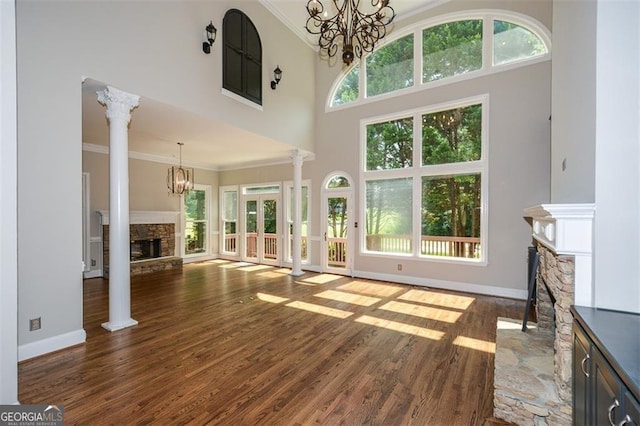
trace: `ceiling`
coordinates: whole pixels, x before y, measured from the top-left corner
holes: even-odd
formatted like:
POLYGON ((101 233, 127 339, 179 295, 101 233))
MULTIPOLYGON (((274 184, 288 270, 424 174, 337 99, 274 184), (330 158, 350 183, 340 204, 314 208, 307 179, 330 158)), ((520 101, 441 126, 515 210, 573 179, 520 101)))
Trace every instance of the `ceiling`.
MULTIPOLYGON (((184 142, 182 161, 185 166, 214 170, 220 170, 272 164, 288 161, 292 146, 229 125, 225 123, 146 98, 142 98, 129 127, 129 149, 131 157, 172 164, 176 162, 179 156, 178 140, 184 142), (226 144, 219 141, 238 141, 233 144, 226 144)), ((107 152, 109 141, 108 123, 105 115, 106 109, 97 102, 96 92, 105 88, 105 83, 89 79, 83 83, 82 100, 82 136, 85 149, 98 152, 107 152)), ((314 37, 307 33, 304 26, 308 15, 305 6, 305 0, 259 0, 263 5, 313 49, 315 41, 314 37)), ((398 0, 390 4, 396 10, 396 22, 443 1, 444 0, 398 0)))

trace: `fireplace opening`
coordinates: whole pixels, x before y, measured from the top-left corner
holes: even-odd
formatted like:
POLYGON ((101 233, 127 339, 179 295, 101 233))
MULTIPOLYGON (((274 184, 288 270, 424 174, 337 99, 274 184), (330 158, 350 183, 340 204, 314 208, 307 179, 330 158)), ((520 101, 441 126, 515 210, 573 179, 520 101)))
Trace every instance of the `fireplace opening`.
POLYGON ((130 261, 136 261, 157 258, 161 256, 161 238, 157 238, 153 239, 135 240, 130 242, 130 261))

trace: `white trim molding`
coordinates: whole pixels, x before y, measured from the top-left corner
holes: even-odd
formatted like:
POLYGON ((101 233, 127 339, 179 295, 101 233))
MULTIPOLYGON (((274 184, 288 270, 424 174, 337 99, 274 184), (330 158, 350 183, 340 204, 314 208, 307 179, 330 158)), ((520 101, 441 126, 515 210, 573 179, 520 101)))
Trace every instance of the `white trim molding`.
MULTIPOLYGON (((180 211, 131 211, 129 214, 129 224, 149 224, 172 223, 177 224, 180 211)), ((98 210, 97 212, 101 217, 101 225, 109 225, 109 210, 98 210)))
POLYGON ((525 217, 531 217, 533 231, 532 235, 534 239, 557 254, 575 256, 575 304, 589 307, 594 306, 594 292, 592 264, 593 242, 593 226, 595 210, 595 204, 590 203, 586 204, 542 204, 524 209, 525 217))
POLYGON ((22 361, 42 355, 69 347, 85 343, 86 339, 86 333, 84 329, 79 329, 74 331, 29 343, 18 346, 18 360, 22 361))

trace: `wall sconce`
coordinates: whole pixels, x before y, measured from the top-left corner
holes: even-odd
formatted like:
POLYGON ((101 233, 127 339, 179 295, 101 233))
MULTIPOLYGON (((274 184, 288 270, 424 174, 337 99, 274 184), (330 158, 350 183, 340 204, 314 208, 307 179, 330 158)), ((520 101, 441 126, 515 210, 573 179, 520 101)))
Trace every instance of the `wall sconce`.
POLYGON ((205 54, 210 54, 212 45, 215 42, 217 30, 211 21, 205 28, 207 41, 204 41, 202 47, 205 54))
POLYGON ((281 70, 278 65, 274 71, 274 80, 271 81, 271 89, 275 90, 277 85, 278 85, 282 77, 282 70, 281 70))

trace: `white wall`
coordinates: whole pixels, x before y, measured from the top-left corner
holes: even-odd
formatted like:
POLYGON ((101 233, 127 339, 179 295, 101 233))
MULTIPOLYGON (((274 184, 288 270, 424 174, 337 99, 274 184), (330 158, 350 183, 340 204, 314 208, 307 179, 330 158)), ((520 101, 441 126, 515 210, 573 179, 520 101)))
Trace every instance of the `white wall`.
POLYGON ((231 1, 130 2, 25 1, 17 3, 18 111, 18 167, 19 215, 18 242, 19 302, 18 335, 22 356, 30 356, 84 341, 82 312, 81 175, 82 170, 81 83, 83 77, 89 77, 134 94, 229 123, 250 131, 308 150, 313 149, 313 52, 255 0, 240 3, 231 1), (262 37, 264 81, 263 112, 221 95, 221 47, 216 43, 210 56, 201 52, 203 28, 211 19, 220 31, 224 11, 237 6, 250 16, 262 37), (272 70, 278 63, 285 72, 285 79, 276 92, 267 88, 272 70), (28 319, 42 316, 42 330, 28 332, 28 319))
POLYGON ((596 0, 584 0, 582 1, 555 1, 553 8, 553 39, 552 106, 551 203, 593 203, 595 199, 596 88, 596 0))
POLYGON ((16 127, 16 62, 15 5, 14 1, 0 1, 0 170, 0 197, 2 201, 0 209, 0 404, 14 404, 18 402, 17 369, 17 223, 16 210, 17 206, 16 185, 16 146, 17 142, 16 127))
POLYGON ((640 170, 638 162, 640 151, 640 132, 638 128, 640 105, 640 3, 633 1, 620 1, 616 2, 599 0, 597 5, 596 106, 596 126, 595 198, 596 204, 594 242, 595 307, 640 312, 640 272, 637 266, 640 262, 640 247, 637 242, 640 235, 640 170))

